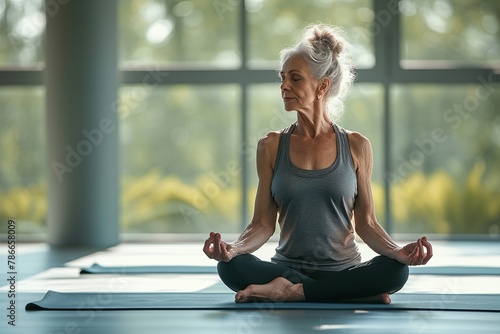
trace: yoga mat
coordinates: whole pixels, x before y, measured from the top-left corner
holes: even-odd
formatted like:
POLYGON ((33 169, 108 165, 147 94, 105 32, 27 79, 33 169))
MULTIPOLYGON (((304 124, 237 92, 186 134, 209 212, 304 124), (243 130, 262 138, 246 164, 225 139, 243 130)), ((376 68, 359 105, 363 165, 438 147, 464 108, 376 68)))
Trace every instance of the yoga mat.
POLYGON ((464 276, 472 276, 476 275, 480 276, 491 275, 500 275, 500 267, 479 267, 457 266, 435 266, 437 267, 429 266, 410 266, 410 274, 415 275, 441 275, 464 276))
MULTIPOLYGON (((185 274, 198 274, 217 273, 216 266, 119 266, 115 267, 107 266, 102 266, 96 263, 90 267, 82 268, 80 273, 83 274, 164 274, 176 273, 185 274)), ((477 275, 481 276, 486 275, 496 275, 500 276, 500 267, 478 267, 456 266, 410 266, 410 274, 415 275, 442 275, 465 276, 477 275)))
POLYGON ((427 310, 438 311, 442 310, 465 311, 477 311, 500 312, 500 295, 461 295, 439 294, 412 294, 398 293, 391 296, 392 304, 388 305, 380 304, 348 303, 325 303, 293 302, 287 303, 255 302, 239 304, 234 302, 234 294, 230 293, 61 293, 53 291, 48 291, 42 300, 26 304, 26 310, 30 311, 35 310, 243 310, 298 310, 427 310))
POLYGON ((116 267, 102 266, 95 263, 90 267, 82 268, 80 272, 82 274, 198 274, 217 273, 217 270, 215 266, 124 266, 116 267))

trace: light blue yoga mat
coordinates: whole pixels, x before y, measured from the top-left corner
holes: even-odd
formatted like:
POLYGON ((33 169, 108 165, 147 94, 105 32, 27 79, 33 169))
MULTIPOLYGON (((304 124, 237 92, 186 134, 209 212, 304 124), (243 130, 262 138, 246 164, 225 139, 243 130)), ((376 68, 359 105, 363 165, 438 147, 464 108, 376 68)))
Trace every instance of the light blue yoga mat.
POLYGON ((95 263, 90 267, 82 268, 80 272, 82 274, 178 274, 198 274, 217 273, 216 266, 146 266, 122 266, 118 267, 102 266, 95 263))
POLYGON ((410 266, 410 274, 415 275, 441 275, 464 276, 472 276, 479 275, 477 276, 494 275, 500 275, 500 267, 485 267, 453 266, 410 266))
MULTIPOLYGON (((103 266, 96 263, 89 267, 80 269, 82 274, 172 274, 204 274, 217 273, 216 266, 131 266, 119 266, 121 267, 103 266)), ((500 276, 500 267, 477 267, 455 266, 410 266, 410 274, 415 275, 450 275, 454 276, 477 275, 481 276, 488 275, 496 275, 500 276)))
POLYGON ((425 310, 440 311, 444 310, 463 311, 477 311, 500 312, 500 295, 483 295, 417 294, 397 293, 391 296, 392 304, 388 305, 380 304, 347 303, 319 303, 299 302, 287 303, 255 302, 239 304, 234 303, 234 293, 61 293, 53 291, 48 291, 42 300, 36 301, 26 305, 26 310, 93 310, 97 311, 112 310, 253 310, 365 310, 425 310))

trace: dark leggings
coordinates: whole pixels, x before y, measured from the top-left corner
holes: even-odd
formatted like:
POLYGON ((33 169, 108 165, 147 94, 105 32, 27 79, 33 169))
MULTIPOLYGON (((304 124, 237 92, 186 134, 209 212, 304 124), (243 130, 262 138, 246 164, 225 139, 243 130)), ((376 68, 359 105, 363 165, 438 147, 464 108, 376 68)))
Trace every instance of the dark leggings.
POLYGON ((306 300, 311 302, 324 301, 333 301, 341 299, 369 297, 384 293, 393 293, 401 289, 407 281, 409 272, 408 266, 384 256, 377 256, 370 260, 341 271, 334 272, 330 271, 314 271, 303 273, 280 264, 263 261, 251 254, 242 254, 227 262, 219 262, 217 267, 220 278, 232 291, 239 291, 251 284, 266 284, 278 277, 283 277, 293 283, 303 283, 304 292, 306 300))

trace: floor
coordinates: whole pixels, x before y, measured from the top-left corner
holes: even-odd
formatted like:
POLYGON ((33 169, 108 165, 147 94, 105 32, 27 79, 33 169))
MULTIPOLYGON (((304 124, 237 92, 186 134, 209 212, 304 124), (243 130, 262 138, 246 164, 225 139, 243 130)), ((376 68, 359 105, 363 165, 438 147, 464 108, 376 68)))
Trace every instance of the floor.
MULTIPOLYGON (((189 275, 184 274, 106 275, 79 275, 79 268, 98 262, 102 265, 128 265, 133 266, 156 265, 216 265, 213 261, 205 258, 201 250, 202 243, 189 243, 147 244, 127 243, 102 251, 81 249, 67 250, 52 250, 45 244, 18 244, 16 264, 16 298, 8 298, 9 288, 7 270, 7 246, 0 243, 0 259, 3 269, 0 289, 1 333, 141 333, 219 333, 363 333, 500 333, 500 312, 406 311, 338 311, 296 310, 207 311, 39 311, 26 312, 23 307, 29 302, 41 299, 47 290, 97 292, 229 292, 214 274, 189 275), (8 306, 13 300, 16 306, 15 327, 8 324, 8 306)), ((465 294, 470 293, 498 295, 500 304, 500 276, 450 276, 412 275, 402 292, 465 294)), ((481 266, 500 267, 500 242, 462 242, 434 241, 435 255, 429 266, 481 266)), ((259 257, 267 260, 271 256, 275 245, 271 243, 256 252, 259 257)), ((363 258, 370 258, 374 253, 361 243, 363 258)))

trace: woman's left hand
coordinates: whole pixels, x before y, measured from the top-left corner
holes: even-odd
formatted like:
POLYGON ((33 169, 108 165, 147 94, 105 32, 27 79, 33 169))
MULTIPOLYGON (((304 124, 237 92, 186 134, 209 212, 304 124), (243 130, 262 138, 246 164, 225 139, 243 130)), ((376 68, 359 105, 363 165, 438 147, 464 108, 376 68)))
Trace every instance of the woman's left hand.
POLYGON ((425 236, 420 238, 415 242, 409 244, 395 251, 395 258, 400 262, 412 266, 420 265, 424 265, 432 258, 433 254, 432 250, 432 246, 425 236))

